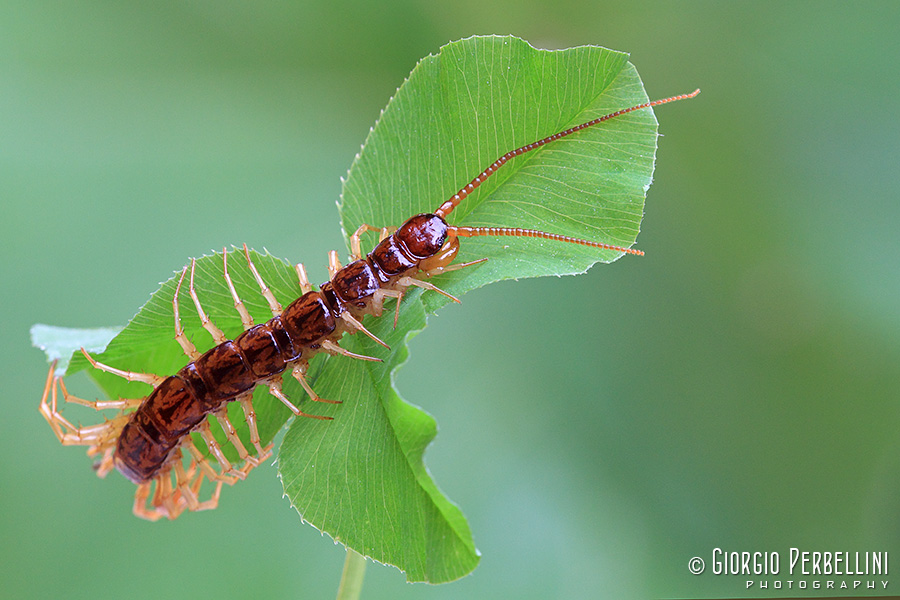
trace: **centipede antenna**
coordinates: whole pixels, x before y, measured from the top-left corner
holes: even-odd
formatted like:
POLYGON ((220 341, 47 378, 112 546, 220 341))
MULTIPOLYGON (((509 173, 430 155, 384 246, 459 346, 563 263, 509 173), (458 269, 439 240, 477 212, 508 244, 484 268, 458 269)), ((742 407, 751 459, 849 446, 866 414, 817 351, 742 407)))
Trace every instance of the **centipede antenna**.
POLYGON ((462 237, 493 236, 528 237, 571 243, 602 249, 612 250, 634 255, 643 256, 645 252, 632 248, 628 248, 550 233, 541 231, 515 228, 476 227, 449 226, 450 235, 462 237))
POLYGON ((694 92, 657 100, 637 105, 608 114, 573 127, 508 152, 499 158, 438 208, 434 214, 446 218, 460 203, 464 199, 487 179, 512 158, 520 155, 581 130, 630 112, 684 99, 693 98, 699 94, 701 90, 697 89, 694 92))

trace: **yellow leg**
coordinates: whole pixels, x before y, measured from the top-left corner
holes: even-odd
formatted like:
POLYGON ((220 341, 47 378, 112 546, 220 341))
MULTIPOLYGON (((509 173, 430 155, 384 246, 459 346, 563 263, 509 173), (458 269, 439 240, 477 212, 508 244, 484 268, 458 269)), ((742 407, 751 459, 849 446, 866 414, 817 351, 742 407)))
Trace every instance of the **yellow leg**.
POLYGON ((119 376, 129 381, 137 381, 149 384, 155 388, 159 386, 167 378, 158 375, 121 370, 104 364, 97 361, 82 347, 81 352, 94 368, 119 376))
POLYGON ((220 446, 212 434, 208 421, 204 420, 197 430, 206 444, 209 450, 215 457, 220 466, 223 475, 233 476, 241 479, 245 478, 245 474, 238 470, 234 469, 233 465, 226 458, 220 446))
POLYGON ((201 321, 202 326, 209 332, 216 344, 220 344, 228 340, 223 332, 210 321, 209 317, 205 312, 202 307, 194 285, 194 277, 196 265, 196 260, 192 259, 191 266, 191 274, 189 284, 189 293, 194 302, 197 311, 201 321))
POLYGON ((191 360, 195 360, 201 356, 200 352, 196 348, 192 342, 186 336, 181 322, 179 309, 178 296, 188 267, 184 267, 173 295, 173 308, 175 331, 175 339, 181 346, 184 352, 191 360))
POLYGON ((312 287, 309 281, 305 268, 301 262, 296 265, 296 269, 298 276, 299 284, 301 289, 302 295, 312 291, 312 287))
POLYGON ((271 443, 265 450, 261 446, 256 417, 252 402, 252 392, 239 398, 250 432, 250 439, 257 451, 257 460, 262 461, 270 455, 271 443))
POLYGON ((273 316, 279 316, 282 312, 282 307, 273 294, 270 289, 265 283, 259 273, 255 265, 251 260, 247 246, 244 244, 243 248, 250 268, 256 280, 260 287, 262 295, 265 297, 270 307, 273 316))
POLYGON ((316 394, 305 378, 305 371, 306 365, 296 364, 292 370, 292 374, 302 386, 309 396, 311 400, 319 402, 334 404, 341 404, 342 401, 323 399, 316 394))
POLYGON ((342 267, 336 251, 332 250, 329 253, 329 263, 328 265, 329 279, 334 279, 336 275, 342 267))
POLYGON ((277 398, 289 408, 295 415, 308 417, 323 420, 333 420, 334 417, 308 414, 298 409, 284 394, 282 390, 282 380, 279 378, 269 383, 269 390, 271 394, 277 398))
POLYGON ((361 236, 368 231, 379 232, 379 242, 383 240, 396 230, 396 227, 388 227, 380 228, 367 224, 363 224, 350 236, 351 254, 352 260, 361 260, 363 256, 361 249, 361 236))
POLYGON ((224 276, 234 302, 234 305, 240 316, 245 330, 250 329, 254 324, 253 320, 239 296, 234 286, 228 270, 227 261, 227 249, 223 249, 223 264, 224 276))

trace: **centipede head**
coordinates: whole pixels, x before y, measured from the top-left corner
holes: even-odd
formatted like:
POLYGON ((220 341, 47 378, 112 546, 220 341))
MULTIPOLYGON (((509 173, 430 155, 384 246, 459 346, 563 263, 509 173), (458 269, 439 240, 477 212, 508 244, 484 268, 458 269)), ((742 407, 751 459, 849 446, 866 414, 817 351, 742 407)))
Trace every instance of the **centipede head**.
POLYGON ((401 239, 412 256, 418 259, 425 259, 435 256, 445 244, 448 236, 449 226, 442 217, 434 214, 419 214, 407 220, 397 231, 397 237, 401 239))

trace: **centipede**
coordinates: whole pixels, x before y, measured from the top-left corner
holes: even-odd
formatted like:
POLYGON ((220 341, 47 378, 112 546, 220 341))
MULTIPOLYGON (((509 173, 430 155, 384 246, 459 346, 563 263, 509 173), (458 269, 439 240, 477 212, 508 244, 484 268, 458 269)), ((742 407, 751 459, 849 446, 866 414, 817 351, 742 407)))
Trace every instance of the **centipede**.
POLYGON ((351 262, 342 267, 336 251, 328 253, 328 280, 314 290, 302 263, 295 266, 301 295, 283 308, 265 283, 244 244, 244 258, 273 316, 266 323, 255 323, 239 295, 229 273, 227 250, 222 256, 224 278, 244 329, 235 339, 228 339, 206 313, 194 283, 196 260, 181 270, 172 300, 175 339, 190 362, 170 376, 124 370, 97 361, 87 350, 80 349, 93 368, 154 387, 144 398, 90 401, 70 394, 54 363, 50 366, 39 409, 62 445, 88 446, 87 454, 95 459, 94 469, 101 478, 115 469, 136 485, 133 513, 146 520, 175 519, 185 511, 216 509, 223 485, 240 481, 272 455, 272 444, 261 445, 252 392, 261 385, 296 416, 326 421, 333 418, 303 411, 282 391, 283 377, 288 374, 297 380, 312 402, 338 403, 318 396, 307 378, 311 358, 320 353, 371 362, 381 359, 347 351, 339 343, 343 336, 361 333, 382 346, 389 347, 362 324, 365 316, 382 317, 387 301, 394 300, 394 323, 396 327, 402 300, 412 287, 443 295, 455 302, 459 300, 427 280, 436 275, 475 266, 488 259, 455 264, 462 237, 527 237, 643 256, 642 250, 530 229, 450 225, 448 218, 457 206, 487 179, 515 157, 627 113, 697 96, 698 91, 639 104, 596 118, 505 153, 430 213, 414 215, 398 227, 362 225, 349 237, 351 262), (202 323, 216 345, 201 354, 182 327, 179 302, 185 284, 202 323), (117 410, 117 415, 97 425, 76 426, 61 413, 59 400, 100 410, 117 410), (228 416, 227 405, 239 402, 248 428, 252 452, 245 446, 228 416), (240 460, 232 463, 209 426, 216 420, 240 460), (380 239, 369 253, 362 253, 362 235, 375 232, 380 239), (210 497, 200 500, 204 480, 213 484, 210 497), (206 448, 199 448, 195 433, 206 448))

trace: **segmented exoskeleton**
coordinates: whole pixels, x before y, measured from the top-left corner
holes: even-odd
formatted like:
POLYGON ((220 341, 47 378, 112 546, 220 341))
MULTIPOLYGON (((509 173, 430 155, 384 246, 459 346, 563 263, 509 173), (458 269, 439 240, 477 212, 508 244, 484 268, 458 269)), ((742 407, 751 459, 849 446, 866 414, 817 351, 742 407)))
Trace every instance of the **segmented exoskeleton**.
POLYGON ((224 276, 245 330, 232 341, 208 319, 194 287, 195 262, 191 263, 188 290, 203 324, 217 345, 202 355, 186 336, 180 320, 178 297, 189 268, 184 267, 172 298, 176 339, 191 362, 171 377, 120 370, 97 361, 82 349, 93 367, 128 379, 150 384, 155 388, 147 398, 110 401, 88 401, 70 395, 52 365, 39 408, 63 445, 89 445, 88 454, 101 456, 96 470, 102 477, 114 467, 137 485, 134 513, 145 519, 176 518, 182 511, 215 508, 223 484, 242 479, 271 454, 271 446, 261 446, 252 400, 253 389, 262 384, 297 416, 331 419, 301 411, 282 393, 282 374, 289 369, 313 401, 330 402, 317 396, 305 376, 310 359, 320 351, 368 361, 380 359, 351 353, 337 343, 344 334, 361 332, 388 347, 361 324, 366 315, 381 316, 387 298, 396 300, 395 326, 402 297, 411 286, 421 287, 454 298, 423 279, 483 262, 453 264, 461 237, 486 236, 534 237, 641 255, 638 250, 532 230, 507 228, 451 226, 446 219, 465 197, 511 158, 593 125, 639 109, 695 96, 699 91, 626 108, 568 129, 503 155, 432 213, 415 215, 396 229, 363 225, 350 237, 352 262, 342 268, 334 251, 329 256, 329 281, 313 291, 302 265, 296 265, 302 295, 283 309, 265 284, 244 245, 246 260, 274 316, 268 322, 256 325, 240 299, 228 271, 227 252, 223 252, 224 276), (101 409, 120 409, 120 415, 99 425, 76 428, 56 409, 59 389, 66 401, 101 409), (250 456, 226 414, 227 403, 241 402, 256 456, 250 456), (210 430, 209 416, 214 416, 244 463, 239 469, 229 461, 210 430), (361 236, 368 231, 380 232, 380 241, 368 255, 361 254, 361 236), (195 444, 190 432, 197 432, 220 467, 218 471, 195 444), (205 477, 216 485, 212 497, 202 503, 197 497, 205 477))

